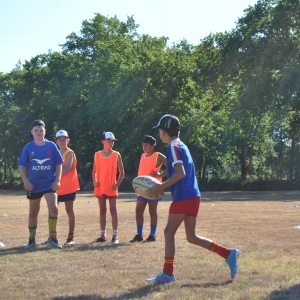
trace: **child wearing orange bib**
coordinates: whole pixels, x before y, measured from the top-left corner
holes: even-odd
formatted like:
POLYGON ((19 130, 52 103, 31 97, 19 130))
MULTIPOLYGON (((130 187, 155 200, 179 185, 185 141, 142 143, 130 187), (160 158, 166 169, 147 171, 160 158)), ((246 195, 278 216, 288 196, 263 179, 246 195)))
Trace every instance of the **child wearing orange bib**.
POLYGON ((70 141, 68 137, 68 133, 64 130, 59 130, 56 134, 56 143, 59 148, 64 161, 62 165, 62 172, 60 189, 57 191, 58 197, 58 204, 63 201, 65 204, 65 208, 68 216, 69 224, 69 232, 67 240, 65 245, 71 245, 75 244, 74 238, 75 234, 75 215, 73 207, 73 202, 76 198, 76 191, 80 189, 77 171, 77 160, 74 151, 67 147, 70 141))
MULTIPOLYGON (((145 153, 141 156, 138 173, 138 176, 151 176, 157 178, 161 183, 163 177, 167 175, 167 170, 161 173, 160 172, 162 164, 166 165, 166 157, 162 154, 157 151, 156 140, 151 136, 148 135, 143 138, 143 150, 145 153)), ((143 242, 151 242, 156 241, 157 217, 157 211, 158 201, 162 201, 162 198, 156 200, 152 200, 144 198, 138 194, 137 197, 136 212, 137 234, 130 242, 139 242, 143 241, 143 224, 144 220, 143 215, 148 202, 151 224, 150 229, 150 234, 148 238, 143 242)))
POLYGON ((119 242, 117 237, 118 227, 118 221, 116 203, 118 195, 118 189, 124 177, 124 169, 122 159, 120 153, 112 150, 112 149, 116 140, 112 132, 105 132, 102 137, 102 142, 104 146, 103 150, 95 153, 93 171, 92 173, 94 186, 94 194, 98 199, 100 211, 100 222, 101 236, 93 242, 107 242, 106 233, 106 214, 107 210, 106 205, 106 199, 109 200, 113 231, 112 242, 116 244, 119 242), (118 180, 116 179, 117 171, 117 167, 119 170, 118 180))

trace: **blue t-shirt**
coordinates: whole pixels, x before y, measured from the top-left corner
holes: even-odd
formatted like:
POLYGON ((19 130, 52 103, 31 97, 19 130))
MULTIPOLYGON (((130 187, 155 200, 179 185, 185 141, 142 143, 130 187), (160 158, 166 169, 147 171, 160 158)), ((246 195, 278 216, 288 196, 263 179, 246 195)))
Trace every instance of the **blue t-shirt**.
POLYGON ((188 199, 199 197, 201 196, 196 177, 195 172, 194 164, 189 150, 187 146, 179 139, 172 140, 166 151, 166 161, 167 165, 168 175, 170 178, 175 172, 174 165, 177 163, 182 163, 185 171, 185 177, 178 181, 173 185, 171 187, 172 197, 173 201, 187 200, 188 199))
POLYGON ((27 168, 28 179, 34 187, 32 191, 30 191, 34 193, 46 191, 50 189, 55 179, 55 166, 63 163, 64 162, 60 153, 58 149, 54 143, 45 139, 45 144, 41 146, 36 145, 34 141, 27 144, 23 149, 20 157, 18 163, 19 166, 23 166, 27 168))

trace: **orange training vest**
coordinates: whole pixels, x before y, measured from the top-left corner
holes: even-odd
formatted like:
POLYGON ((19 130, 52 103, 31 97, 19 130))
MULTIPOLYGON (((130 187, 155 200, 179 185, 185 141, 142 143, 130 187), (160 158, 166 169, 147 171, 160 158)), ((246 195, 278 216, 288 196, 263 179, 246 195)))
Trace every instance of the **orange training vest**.
MULTIPOLYGON (((155 152, 149 157, 145 157, 146 153, 143 153, 140 160, 139 168, 138 172, 138 176, 150 176, 151 172, 154 171, 158 174, 160 170, 162 165, 160 165, 157 169, 156 166, 159 153, 160 152, 155 152)), ((161 182, 162 182, 162 178, 155 178, 157 179, 161 182)), ((136 195, 140 196, 139 194, 136 195)))
POLYGON ((117 177, 116 179, 117 171, 117 165, 119 152, 115 151, 108 157, 103 157, 100 151, 95 153, 94 160, 94 166, 95 178, 100 184, 94 188, 94 195, 97 196, 104 194, 108 196, 118 196, 118 190, 113 190, 112 185, 117 183, 117 177))
POLYGON ((77 160, 74 151, 69 148, 68 147, 63 156, 64 163, 63 161, 62 166, 64 166, 66 161, 66 157, 69 152, 73 152, 73 165, 70 170, 68 174, 61 173, 61 181, 59 190, 57 191, 57 195, 63 195, 73 193, 80 189, 78 178, 77 169, 76 170, 77 164, 77 160))

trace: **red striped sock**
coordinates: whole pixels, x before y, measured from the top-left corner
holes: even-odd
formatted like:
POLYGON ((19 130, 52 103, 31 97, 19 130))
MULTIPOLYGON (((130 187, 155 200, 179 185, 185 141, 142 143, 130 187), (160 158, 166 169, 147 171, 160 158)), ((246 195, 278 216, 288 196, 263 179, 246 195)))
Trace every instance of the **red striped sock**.
POLYGON ((210 246, 209 251, 214 251, 212 252, 216 253, 225 259, 227 259, 228 258, 230 254, 230 250, 229 249, 218 244, 214 242, 212 242, 212 244, 210 246))
POLYGON ((171 276, 173 275, 174 271, 174 263, 175 257, 165 257, 165 259, 163 271, 166 275, 171 276))

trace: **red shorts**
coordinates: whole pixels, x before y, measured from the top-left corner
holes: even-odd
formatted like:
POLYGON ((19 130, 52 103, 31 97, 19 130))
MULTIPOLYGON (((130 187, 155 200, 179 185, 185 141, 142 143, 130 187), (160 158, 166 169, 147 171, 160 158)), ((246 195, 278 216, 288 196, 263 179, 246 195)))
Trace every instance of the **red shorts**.
POLYGON ((99 199, 115 199, 119 196, 108 196, 105 194, 101 194, 103 195, 97 195, 96 197, 99 199))
POLYGON ((198 216, 199 206, 200 208, 201 197, 195 197, 197 198, 186 199, 188 200, 183 200, 172 202, 171 206, 170 204, 169 214, 184 214, 197 217, 198 216))

